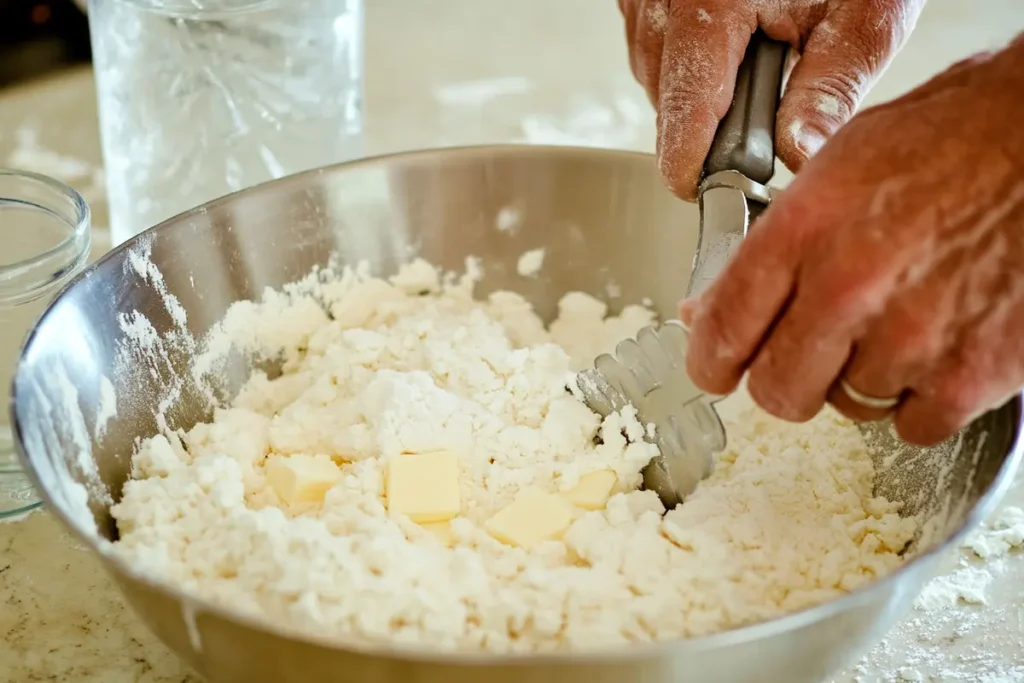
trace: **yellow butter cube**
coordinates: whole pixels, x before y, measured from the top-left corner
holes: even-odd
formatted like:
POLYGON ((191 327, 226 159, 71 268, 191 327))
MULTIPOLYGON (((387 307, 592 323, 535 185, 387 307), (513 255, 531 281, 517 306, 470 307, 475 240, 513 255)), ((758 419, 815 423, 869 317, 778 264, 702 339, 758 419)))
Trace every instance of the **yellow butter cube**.
POLYGON ((519 493, 513 502, 489 519, 484 526, 486 531, 493 537, 503 543, 527 549, 532 548, 541 542, 559 539, 572 523, 574 514, 571 504, 562 496, 551 494, 535 489, 528 489, 519 493))
POLYGON ((327 491, 343 478, 343 473, 329 456, 322 454, 315 455, 295 454, 288 456, 272 456, 266 461, 265 468, 267 481, 281 499, 288 503, 311 503, 322 502, 327 491))
POLYGON ((569 502, 580 508, 588 510, 599 510, 605 507, 610 497, 617 480, 615 473, 610 470, 600 470, 582 476, 576 486, 563 494, 569 502))
POLYGON ((390 513, 404 515, 418 524, 448 521, 462 510, 459 483, 460 468, 457 456, 450 452, 438 452, 404 455, 393 458, 388 462, 386 480, 387 507, 390 513))
POLYGON ((452 530, 450 521, 423 523, 421 527, 435 536, 441 543, 447 547, 452 547, 455 543, 455 538, 452 530))

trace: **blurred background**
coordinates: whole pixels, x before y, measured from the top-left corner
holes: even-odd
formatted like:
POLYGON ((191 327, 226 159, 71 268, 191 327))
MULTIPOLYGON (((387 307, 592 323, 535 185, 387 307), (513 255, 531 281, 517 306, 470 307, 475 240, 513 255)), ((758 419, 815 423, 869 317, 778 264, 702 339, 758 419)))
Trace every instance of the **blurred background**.
MULTIPOLYGON (((653 151, 655 144, 654 111, 629 71, 623 24, 615 0, 365 0, 365 152, 372 155, 416 148, 502 142, 579 145, 653 151)), ((57 177, 80 191, 93 206, 95 255, 109 247, 109 222, 86 15, 73 0, 0 0, 0 165, 57 177)), ((870 94, 869 105, 897 96, 953 62, 979 50, 999 47, 1024 27, 1023 0, 987 0, 982 4, 959 0, 930 0, 906 48, 870 94)), ((774 183, 783 185, 790 177, 780 166, 774 183)))
POLYGON ((72 0, 0 0, 0 88, 27 81, 70 66, 88 62, 90 58, 88 26, 85 14, 72 0))

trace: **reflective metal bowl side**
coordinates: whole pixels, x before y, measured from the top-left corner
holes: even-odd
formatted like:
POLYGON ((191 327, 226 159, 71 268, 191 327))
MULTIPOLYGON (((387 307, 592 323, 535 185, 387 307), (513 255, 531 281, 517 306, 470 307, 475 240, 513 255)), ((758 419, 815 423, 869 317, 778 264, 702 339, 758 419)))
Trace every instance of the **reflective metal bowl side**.
MULTIPOLYGON (((462 270, 467 255, 481 258, 485 275, 479 290, 513 289, 525 295, 549 319, 564 291, 580 290, 608 300, 613 310, 648 297, 659 314, 672 317, 689 277, 698 223, 696 208, 675 199, 663 189, 652 156, 591 149, 502 146, 418 152, 366 160, 292 176, 232 195, 170 220, 111 253, 75 280, 52 305, 27 343, 14 385, 16 437, 24 460, 53 511, 99 555, 139 615, 158 636, 208 678, 221 683, 286 683, 314 681, 401 681, 463 683, 480 680, 585 682, 752 681, 818 682, 865 650, 902 614, 934 570, 938 549, 950 546, 989 511, 1008 484, 1021 457, 1019 399, 983 417, 961 439, 926 453, 907 447, 896 453, 879 483, 880 492, 920 494, 911 511, 940 513, 936 541, 894 574, 842 599, 780 619, 709 637, 606 652, 496 658, 377 646, 292 634, 196 600, 142 576, 104 550, 116 533, 102 489, 92 486, 88 502, 96 523, 83 513, 79 483, 87 483, 93 467, 115 501, 127 476, 135 436, 156 434, 155 408, 169 384, 190 376, 194 355, 185 344, 166 343, 159 354, 137 354, 129 365, 117 361, 125 337, 120 318, 137 310, 164 337, 178 328, 164 301, 172 295, 186 312, 188 333, 200 340, 236 300, 259 298, 263 290, 300 279, 335 255, 343 262, 366 261, 385 274, 417 254, 447 269, 462 270), (545 247, 545 266, 536 280, 518 276, 515 264, 524 250, 545 247), (98 431, 104 377, 112 382, 118 397, 117 416, 98 431), (132 265, 142 249, 163 277, 158 281, 132 265)), ((172 427, 187 428, 210 415, 197 387, 185 380, 180 400, 166 413, 172 427)), ((895 447, 885 429, 872 428, 868 437, 887 448, 895 447)), ((231 367, 229 393, 246 379, 242 364, 231 367)))

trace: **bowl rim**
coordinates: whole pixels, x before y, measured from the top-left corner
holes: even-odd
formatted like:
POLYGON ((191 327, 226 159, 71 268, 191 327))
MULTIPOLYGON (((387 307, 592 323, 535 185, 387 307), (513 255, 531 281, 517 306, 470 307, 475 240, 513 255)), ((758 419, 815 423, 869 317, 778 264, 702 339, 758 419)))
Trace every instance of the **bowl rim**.
MULTIPOLYGON (((572 650, 538 653, 491 653, 480 651, 442 651, 428 646, 365 640, 348 636, 321 636, 300 629, 284 627, 266 619, 201 598, 135 567, 113 552, 113 543, 96 533, 87 533, 57 505, 39 479, 25 448, 21 422, 16 411, 17 385, 20 374, 20 362, 11 387, 11 414, 15 446, 25 468, 46 504, 45 509, 55 514, 62 524, 92 551, 98 555, 119 586, 125 578, 179 602, 184 619, 196 622, 201 615, 211 615, 240 627, 326 650, 426 664, 452 666, 519 666, 618 663, 726 648, 800 629, 875 600, 882 593, 893 588, 902 577, 932 563, 978 526, 994 509, 1007 492, 1024 457, 1024 392, 1016 394, 996 410, 1012 410, 1014 427, 1011 444, 991 484, 984 490, 959 526, 938 543, 916 555, 885 576, 869 582, 840 597, 768 620, 702 636, 632 644, 589 650, 572 650)), ((261 183, 208 202, 168 219, 113 248, 70 280, 50 303, 23 344, 24 352, 32 347, 40 327, 69 292, 107 262, 160 231, 188 226, 187 218, 269 186, 279 186, 331 172, 427 158, 440 154, 447 157, 504 156, 542 152, 580 156, 631 157, 656 163, 654 154, 627 150, 561 145, 532 145, 512 143, 428 148, 382 154, 317 168, 261 183)), ((202 650, 193 645, 194 652, 202 656, 202 650)), ((139 615, 133 600, 126 600, 139 615)))

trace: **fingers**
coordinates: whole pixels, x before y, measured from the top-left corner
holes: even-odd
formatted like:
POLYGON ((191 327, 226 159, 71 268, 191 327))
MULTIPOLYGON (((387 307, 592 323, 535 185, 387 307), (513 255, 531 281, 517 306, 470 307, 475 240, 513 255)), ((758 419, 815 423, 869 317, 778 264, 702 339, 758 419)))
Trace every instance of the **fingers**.
MULTIPOLYGON (((830 165, 809 176, 801 176, 777 199, 747 236, 733 260, 704 295, 692 320, 688 371, 696 384, 709 392, 724 393, 733 389, 749 364, 748 388, 756 402, 769 412, 794 422, 809 419, 820 410, 851 354, 853 344, 867 329, 867 323, 883 311, 907 259, 901 254, 893 255, 890 240, 880 239, 872 219, 852 220, 849 207, 859 205, 849 185, 836 186, 834 170, 830 165)), ((867 363, 876 363, 869 354, 867 363)))
POLYGON ((670 189, 684 199, 694 201, 704 162, 719 122, 727 112, 732 100, 737 70, 756 26, 756 19, 743 4, 722 0, 704 0, 700 3, 684 1, 670 2, 661 63, 658 99, 658 155, 660 170, 670 189))
MULTIPOLYGON (((768 412, 785 420, 806 421, 818 413, 825 403, 830 389, 846 364, 859 328, 870 309, 866 302, 871 299, 873 284, 870 260, 862 261, 856 250, 847 246, 848 270, 829 260, 822 263, 808 262, 799 264, 800 273, 792 275, 790 301, 761 346, 749 369, 748 388, 756 403, 768 412)), ((840 231, 849 226, 830 222, 821 226, 825 232, 840 231)), ((802 256, 806 258, 810 246, 804 246, 802 256)), ((831 248, 839 249, 843 245, 830 243, 831 248)))
POLYGON ((825 404, 828 392, 847 360, 851 347, 850 335, 847 330, 837 329, 822 331, 816 329, 812 305, 792 307, 781 320, 749 368, 748 389, 754 401, 766 411, 784 420, 802 422, 813 418, 825 404))
POLYGON ((897 362, 892 362, 884 355, 884 351, 858 344, 854 351, 846 369, 840 372, 841 381, 836 381, 829 388, 826 400, 841 413, 854 420, 867 422, 883 420, 893 412, 891 407, 866 406, 842 386, 841 380, 861 395, 882 401, 889 399, 896 401, 906 396, 908 384, 905 378, 909 372, 897 362))
MULTIPOLYGON (((986 296, 988 305, 980 316, 973 316, 971 311, 960 302, 960 309, 967 309, 958 322, 959 326, 950 349, 940 361, 931 364, 926 375, 913 385, 914 391, 898 409, 893 421, 898 433, 906 441, 920 445, 932 445, 954 434, 984 412, 999 406, 1019 391, 1024 382, 1024 323, 1020 313, 1024 308, 1024 288, 1014 282, 1020 276, 1011 272, 998 291, 989 291, 986 296)), ((1023 209, 1008 217, 1007 225, 1019 226, 1024 215, 1023 209)), ((1016 264, 1020 263, 1020 251, 1004 252, 1004 258, 1016 264)), ((985 274, 974 270, 972 280, 984 279, 985 274)), ((983 262, 972 253, 966 261, 983 262)))
POLYGON ((667 10, 668 0, 619 0, 619 5, 625 19, 631 69, 636 79, 644 89, 652 103, 657 107, 664 37, 668 18, 667 10))
POLYGON ((699 305, 699 299, 695 297, 685 299, 679 303, 679 318, 681 323, 689 330, 699 305))
POLYGON ((1022 378, 1013 373, 1013 381, 1007 381, 1008 374, 993 375, 967 359, 957 359, 933 374, 921 388, 911 393, 900 406, 894 418, 894 425, 900 437, 909 443, 921 446, 934 445, 955 434, 976 418, 988 410, 996 407, 1015 394, 1022 378))
MULTIPOLYGON (((948 307, 934 297, 923 298, 912 291, 899 300, 889 302, 884 314, 871 320, 867 330, 857 342, 851 357, 841 375, 849 386, 865 396, 881 399, 898 398, 905 395, 910 387, 915 386, 927 367, 931 367, 948 352, 950 337, 945 332, 945 321, 949 319, 942 309, 948 307)), ((887 417, 892 409, 867 407, 858 402, 837 382, 831 388, 828 397, 830 403, 846 416, 859 421, 875 421, 887 417)))
POLYGON ((791 170, 796 171, 843 125, 853 116, 870 86, 896 53, 915 22, 922 3, 873 2, 839 4, 836 10, 814 28, 809 36, 800 59, 793 70, 780 105, 777 126, 777 155, 791 170), (865 16, 865 7, 874 10, 865 16))
POLYGON ((723 394, 730 392, 738 385, 750 359, 754 356, 775 320, 784 309, 793 290, 801 247, 800 222, 792 219, 798 203, 780 201, 759 218, 757 229, 746 238, 733 258, 715 281, 696 302, 688 301, 681 306, 681 316, 691 329, 690 344, 687 356, 688 373, 697 386, 710 393, 723 394))

